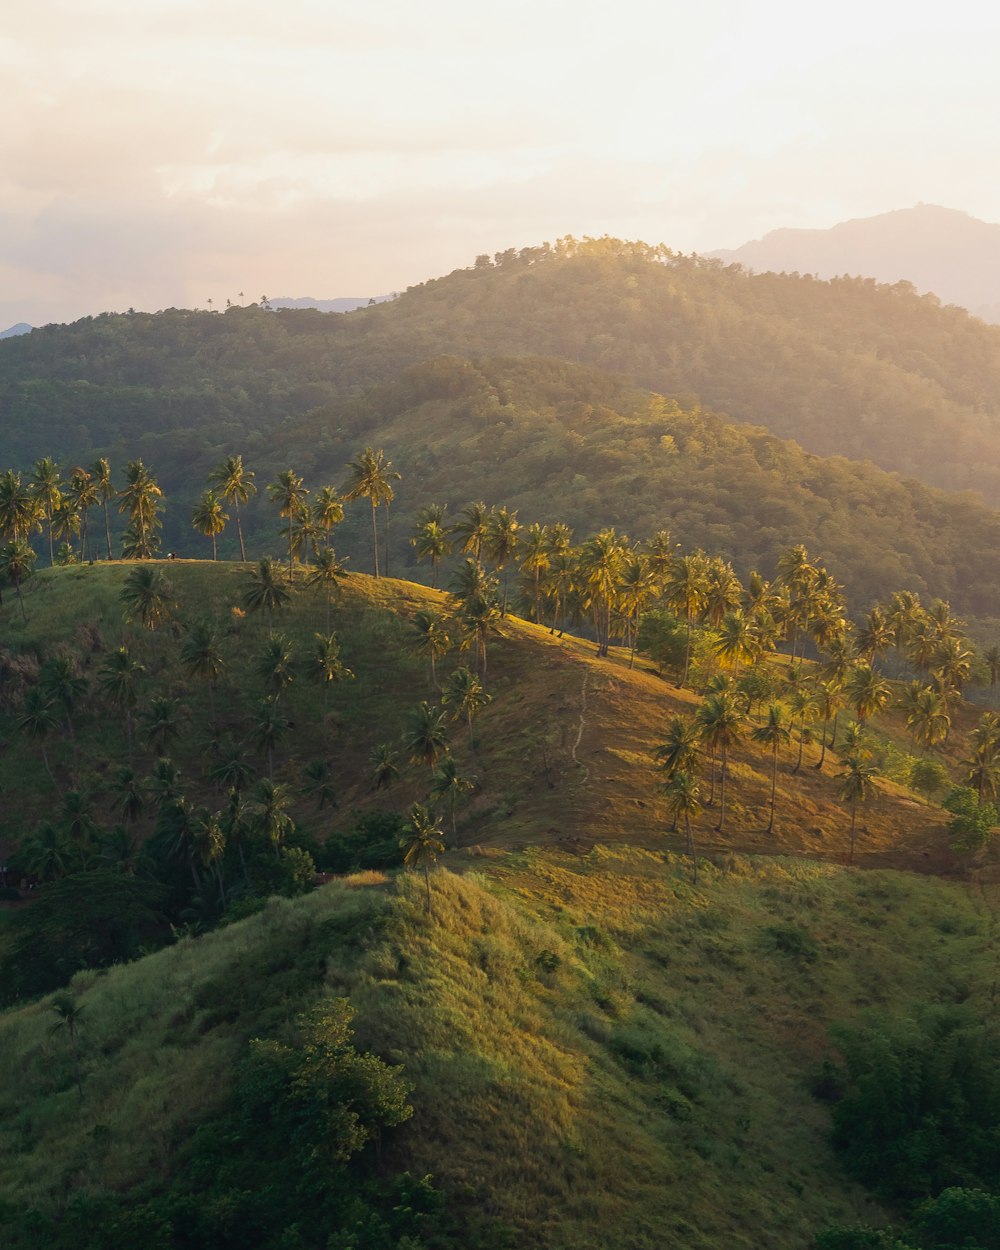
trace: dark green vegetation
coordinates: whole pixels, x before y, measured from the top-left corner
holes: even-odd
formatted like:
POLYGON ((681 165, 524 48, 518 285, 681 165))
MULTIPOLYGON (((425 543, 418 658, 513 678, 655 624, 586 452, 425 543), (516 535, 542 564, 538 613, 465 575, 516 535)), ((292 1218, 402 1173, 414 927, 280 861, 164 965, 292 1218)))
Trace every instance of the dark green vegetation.
MULTIPOLYGON (((117 467, 138 455, 153 467, 176 508, 166 516, 165 545, 192 552, 189 517, 212 467, 236 446, 268 481, 289 464, 313 482, 336 475, 361 443, 389 445, 404 477, 402 505, 411 510, 423 503, 417 481, 453 508, 471 498, 503 499, 545 521, 556 496, 560 518, 650 531, 668 525, 685 544, 725 551, 741 572, 799 540, 839 567, 862 604, 891 585, 949 597, 958 609, 978 617, 1000 615, 989 557, 997 538, 997 517, 968 498, 950 498, 843 461, 818 461, 756 431, 736 430, 703 410, 714 407, 825 455, 863 457, 931 483, 1000 499, 1000 331, 897 286, 759 276, 636 246, 601 241, 507 255, 413 289, 396 301, 343 316, 296 310, 109 315, 0 344, 0 407, 7 458, 22 468, 49 453, 66 466, 103 448, 117 467), (617 373, 679 399, 665 403, 564 364, 483 364, 474 372, 452 363, 425 364, 443 352, 482 361, 500 352, 544 354, 617 373), (403 383, 356 403, 373 384, 393 383, 412 366, 423 366, 403 383)), ((360 559, 363 519, 348 521, 344 551, 360 559)), ((391 567, 407 553, 396 541, 391 567)))

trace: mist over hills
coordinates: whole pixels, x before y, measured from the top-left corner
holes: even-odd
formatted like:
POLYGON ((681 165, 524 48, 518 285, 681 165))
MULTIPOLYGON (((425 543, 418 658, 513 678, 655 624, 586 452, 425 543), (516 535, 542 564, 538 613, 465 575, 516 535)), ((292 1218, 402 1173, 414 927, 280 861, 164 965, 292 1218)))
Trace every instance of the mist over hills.
POLYGON ((914 207, 840 223, 828 229, 778 229, 734 249, 712 251, 709 255, 729 263, 736 262, 758 272, 794 272, 830 278, 845 274, 869 277, 885 283, 911 281, 920 291, 935 293, 943 302, 957 304, 988 321, 1000 322, 1000 224, 987 223, 959 210, 920 203, 914 207))

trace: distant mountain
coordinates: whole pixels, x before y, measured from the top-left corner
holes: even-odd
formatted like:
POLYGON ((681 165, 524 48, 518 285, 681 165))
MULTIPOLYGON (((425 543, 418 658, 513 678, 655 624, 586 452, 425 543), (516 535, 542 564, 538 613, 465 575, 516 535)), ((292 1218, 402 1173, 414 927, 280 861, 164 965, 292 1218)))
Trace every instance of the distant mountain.
POLYGON ((319 300, 308 297, 299 297, 295 298, 283 297, 267 300, 273 308, 316 309, 322 312, 345 313, 363 307, 392 300, 393 295, 381 295, 373 297, 347 297, 325 300, 319 300))
POLYGON ((961 305, 986 320, 1000 323, 1000 225, 979 220, 961 211, 921 203, 915 207, 844 222, 827 229, 779 229, 733 250, 720 250, 709 254, 713 257, 739 263, 756 272, 810 273, 826 279, 846 274, 892 283, 909 280, 921 291, 935 293, 944 303, 961 305))
POLYGON ((27 323, 19 322, 0 333, 0 339, 13 337, 29 333, 34 327, 27 323))

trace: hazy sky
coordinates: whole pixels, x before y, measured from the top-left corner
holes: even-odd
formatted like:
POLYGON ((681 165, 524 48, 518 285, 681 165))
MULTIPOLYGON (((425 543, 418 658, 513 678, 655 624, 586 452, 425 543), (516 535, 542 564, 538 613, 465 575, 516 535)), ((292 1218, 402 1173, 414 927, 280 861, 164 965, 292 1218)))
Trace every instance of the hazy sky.
POLYGON ((614 233, 689 251, 735 246, 778 226, 823 226, 925 201, 1000 222, 1000 111, 996 104, 1000 9, 984 1, 850 0, 822 8, 790 0, 601 0, 365 0, 33 0, 4 5, 0 36, 4 119, 0 139, 0 329, 19 319, 37 324, 131 306, 148 309, 278 295, 327 297, 384 293, 471 263, 476 254, 572 235, 614 233))

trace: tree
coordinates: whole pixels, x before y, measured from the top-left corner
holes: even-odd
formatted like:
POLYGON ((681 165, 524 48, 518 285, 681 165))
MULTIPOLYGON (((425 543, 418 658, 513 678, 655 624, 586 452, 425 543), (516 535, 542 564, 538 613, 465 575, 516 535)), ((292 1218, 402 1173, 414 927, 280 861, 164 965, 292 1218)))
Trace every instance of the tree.
POLYGON ((417 707, 409 710, 406 715, 406 723, 403 737, 404 747, 408 751, 412 762, 425 764, 432 770, 438 759, 448 751, 448 736, 445 711, 422 701, 417 707))
POLYGON ((387 461, 383 450, 366 447, 357 460, 348 462, 349 476, 347 482, 341 492, 345 501, 352 501, 359 498, 368 498, 371 506, 374 576, 380 577, 376 513, 377 507, 383 504, 388 508, 394 498, 393 481, 401 480, 401 475, 391 470, 391 462, 387 461))
POLYGON ((250 612, 265 611, 269 636, 272 631, 272 617, 273 611, 287 605, 291 598, 291 592, 278 578, 274 564, 270 557, 263 557, 249 577, 249 581, 242 598, 244 607, 250 612))
POLYGON ((93 557, 93 546, 90 541, 89 532, 89 510, 98 503, 100 496, 99 488, 91 473, 82 467, 77 467, 71 473, 67 495, 68 503, 79 516, 82 524, 81 558, 85 560, 93 557))
POLYGON ((769 834, 773 832, 776 794, 777 759, 779 746, 786 745, 791 741, 791 729, 788 723, 786 710, 781 703, 771 703, 768 709, 768 717, 764 724, 755 727, 751 732, 752 740, 771 749, 772 755, 770 808, 768 825, 765 831, 769 834))
POLYGON ((267 697, 259 702, 256 709, 251 735, 258 748, 265 751, 267 756, 269 777, 273 777, 274 765, 274 751, 288 730, 288 721, 280 712, 277 701, 274 697, 267 697))
POLYGON ((668 719, 663 740, 654 749, 653 754, 658 763, 658 767, 668 781, 676 772, 683 771, 690 772, 697 762, 701 737, 699 724, 696 719, 674 714, 668 719))
POLYGON ((291 799, 289 788, 282 784, 276 784, 268 778, 261 778, 251 791, 249 810, 255 826, 271 845, 276 858, 280 858, 281 846, 295 827, 289 811, 291 799))
POLYGON ((31 577, 34 570, 35 554, 25 539, 13 538, 0 551, 0 579, 5 579, 13 586, 21 609, 22 619, 26 623, 27 619, 21 587, 23 583, 31 577))
POLYGON ((180 738, 180 729, 177 723, 179 704, 176 699, 162 696, 151 698, 149 706, 143 718, 143 725, 148 743, 158 755, 163 755, 167 747, 180 738))
POLYGON ((339 643, 335 634, 324 635, 316 633, 314 637, 314 649, 307 663, 307 670, 314 679, 322 685, 324 715, 327 711, 329 689, 334 682, 353 679, 354 673, 341 661, 339 643))
POLYGON ((426 559, 430 559, 432 570, 432 588, 437 588, 438 569, 443 558, 450 554, 452 545, 449 533, 438 519, 424 519, 418 523, 417 529, 410 542, 415 549, 418 562, 426 559))
POLYGON ((245 505, 256 492, 253 472, 245 469, 241 454, 228 457, 211 471, 209 478, 210 483, 217 485, 223 496, 234 509, 240 548, 240 560, 246 562, 246 555, 240 515, 240 504, 245 505))
POLYGON ((906 721, 907 728, 911 730, 915 742, 920 744, 922 753, 944 741, 947 737, 951 722, 945 699, 937 692, 930 688, 925 688, 916 693, 906 721))
POLYGON ((180 647, 180 661, 189 674, 205 680, 208 684, 210 711, 213 724, 215 720, 214 691, 225 667, 220 638, 214 624, 205 620, 198 620, 190 628, 180 647))
POLYGON ((443 835, 438 822, 422 804, 414 803, 410 809, 409 820, 401 846, 405 847, 404 854, 404 864, 408 867, 423 870, 426 894, 426 914, 431 915, 431 898, 428 872, 445 850, 443 835))
POLYGON ((481 561, 484 547, 487 537, 490 513, 485 503, 481 501, 467 505, 461 512, 460 518, 452 527, 450 532, 457 541, 460 554, 471 554, 476 564, 481 561))
MULTIPOLYGON (((676 831, 679 820, 684 817, 686 853, 695 859, 695 850, 691 820, 692 816, 696 814, 701 804, 700 797, 700 783, 694 775, 685 769, 679 769, 660 787, 666 799, 667 809, 673 820, 672 831, 676 831)), ((695 874, 697 878, 697 864, 695 860, 695 874)))
POLYGON ((44 766, 54 788, 56 784, 49 762, 45 746, 45 739, 58 722, 54 703, 40 686, 33 686, 26 694, 22 713, 18 720, 19 728, 28 736, 38 742, 44 766))
POLYGON ((726 785, 728 773, 728 757, 730 748, 742 735, 743 718, 731 694, 726 692, 709 696, 698 711, 698 719, 703 740, 714 750, 718 751, 721 757, 720 780, 720 815, 715 831, 723 831, 726 812, 726 785))
POLYGON ((399 777, 398 754, 387 742, 374 746, 369 755, 370 772, 372 788, 376 790, 390 787, 399 777))
POLYGON ((52 1027, 52 1032, 65 1031, 70 1040, 73 1055, 74 1073, 79 1096, 82 1102, 82 1082, 79 1061, 79 1031, 83 1015, 83 1008, 69 992, 61 992, 54 997, 50 1007, 57 1018, 52 1027))
POLYGON ((474 783, 460 775, 457 764, 451 756, 446 756, 434 772, 431 779, 430 796, 434 802, 447 802, 449 806, 453 837, 456 836, 456 804, 461 795, 474 789, 474 783))
POLYGON ((452 719, 465 718, 468 730, 470 749, 474 751, 473 734, 473 718, 492 701, 492 696, 486 692, 479 677, 463 666, 455 669, 450 676, 442 693, 442 705, 452 708, 452 719))
POLYGON ((308 762, 303 771, 304 782, 303 790, 315 802, 318 812, 328 803, 333 807, 337 807, 336 794, 330 767, 327 761, 318 759, 308 762))
POLYGON ((417 653, 428 658, 430 665, 431 683, 435 689, 440 689, 436 676, 435 661, 447 654, 453 643, 445 620, 442 616, 426 609, 421 609, 413 617, 413 625, 414 631, 413 646, 417 653))
POLYGON ((116 797, 114 806, 126 824, 133 824, 141 818, 145 805, 138 780, 132 768, 119 766, 111 788, 116 797))
POLYGON ((115 494, 111 473, 110 462, 105 458, 99 458, 92 463, 89 468, 98 496, 102 503, 105 525, 107 560, 112 559, 109 512, 108 502, 115 494))
POLYGON ((124 644, 108 655, 97 674, 98 684, 110 701, 124 711, 129 758, 131 763, 133 751, 133 728, 132 717, 137 703, 139 678, 146 672, 144 666, 134 660, 128 647, 124 644))
POLYGON ((192 526, 199 533, 212 540, 213 561, 217 560, 217 536, 222 533, 229 518, 228 514, 224 512, 222 504, 215 494, 210 490, 203 493, 192 514, 192 526))
POLYGON ((278 505, 280 517, 287 518, 289 578, 292 574, 294 545, 294 519, 307 510, 307 500, 309 492, 304 487, 302 478, 298 476, 289 468, 279 473, 275 481, 266 487, 269 499, 278 505))
POLYGON ((129 513, 129 526, 123 548, 126 558, 149 559, 160 545, 156 533, 160 526, 158 501, 162 498, 162 492, 155 480, 141 460, 134 460, 127 464, 125 486, 117 492, 119 513, 129 513))
POLYGON ((839 797, 841 801, 850 805, 851 814, 849 863, 853 863, 855 847, 857 809, 859 804, 869 801, 876 793, 874 779, 878 772, 876 765, 871 761, 859 755, 849 755, 843 761, 843 767, 837 778, 840 780, 839 797))
POLYGON ((29 534, 36 525, 39 513, 38 502, 27 485, 23 483, 20 474, 8 468, 0 476, 0 534, 11 543, 27 539, 29 534))
POLYGON ((691 642, 693 622, 706 601, 708 586, 706 562, 700 552, 675 558, 664 583, 664 597, 668 605, 682 614, 686 622, 687 634, 683 674, 677 684, 679 688, 687 684, 690 666, 691 642))
POLYGON ((863 726, 872 715, 883 710, 889 702, 891 695, 891 688, 888 681, 866 664, 853 666, 848 675, 846 685, 846 692, 849 699, 854 706, 859 724, 863 726))
POLYGON ((129 572, 119 596, 125 608, 126 619, 132 621, 138 618, 143 626, 152 631, 167 612, 167 597, 171 589, 162 572, 148 565, 142 565, 129 572))
POLYGON ((498 572, 504 571, 503 596, 501 616, 506 616, 508 599, 508 571, 510 563, 514 560, 519 541, 519 524, 516 511, 511 513, 505 506, 492 511, 487 522, 486 549, 498 572))
POLYGON ((276 705, 283 691, 294 681, 294 661, 292 648, 288 639, 283 634, 277 634, 267 640, 262 651, 255 661, 253 670, 263 683, 266 691, 274 698, 276 705))
POLYGON ((48 541, 50 556, 50 565, 54 564, 53 543, 53 515, 62 500, 61 479, 58 465, 48 456, 36 461, 33 466, 30 489, 48 526, 48 541))
POLYGON ((344 564, 339 560, 331 547, 327 545, 315 553, 315 561, 306 578, 306 584, 311 587, 322 587, 325 593, 326 605, 326 630, 329 635, 331 627, 330 619, 332 591, 337 587, 339 582, 346 579, 348 574, 344 564))

